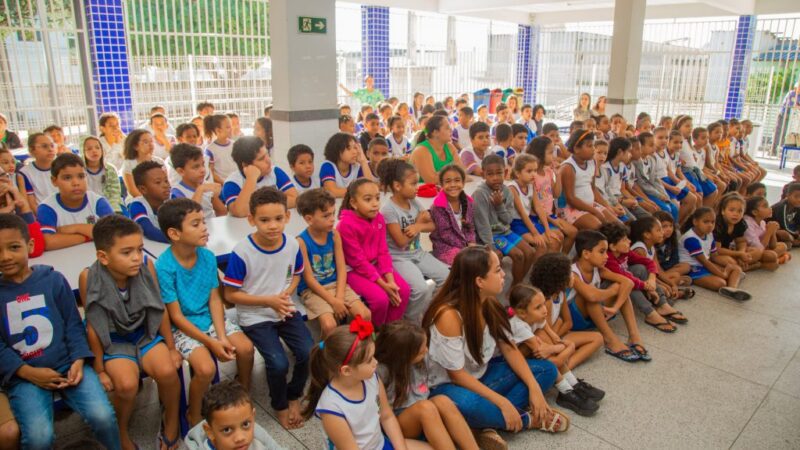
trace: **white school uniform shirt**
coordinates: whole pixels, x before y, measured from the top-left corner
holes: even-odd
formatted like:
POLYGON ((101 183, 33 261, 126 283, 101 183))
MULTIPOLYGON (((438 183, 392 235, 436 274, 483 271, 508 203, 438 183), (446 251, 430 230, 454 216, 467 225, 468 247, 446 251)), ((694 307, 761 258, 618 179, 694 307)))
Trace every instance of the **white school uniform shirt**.
POLYGON ((215 141, 209 142, 204 152, 208 155, 210 163, 214 163, 214 171, 220 178, 225 179, 232 173, 238 170, 238 168, 232 157, 232 149, 234 141, 230 140, 227 144, 220 144, 215 141))
MULTIPOLYGON (((171 188, 170 199, 181 198, 187 198, 192 199, 196 191, 182 181, 171 188)), ((213 207, 213 192, 207 191, 202 194, 204 195, 200 204, 202 207, 204 216, 207 221, 217 216, 213 207)))
POLYGON ((713 233, 708 233, 704 238, 700 238, 696 233, 693 227, 681 236, 678 248, 679 254, 679 259, 681 263, 687 263, 694 267, 700 268, 704 266, 695 258, 702 253, 708 260, 717 250, 717 246, 714 238, 713 233))
POLYGON ((20 168, 18 172, 22 177, 26 195, 35 195, 36 200, 40 203, 50 196, 58 191, 51 181, 51 169, 39 169, 36 165, 32 158, 30 164, 27 164, 20 168))
POLYGON ((75 209, 70 209, 63 204, 59 193, 54 193, 43 201, 38 207, 37 214, 37 218, 41 225, 41 229, 44 234, 55 234, 58 227, 69 225, 82 224, 95 224, 100 218, 114 213, 108 201, 103 197, 91 191, 87 191, 85 195, 83 204, 75 209))
MULTIPOLYGON (((329 384, 324 389, 315 409, 315 414, 318 418, 323 414, 330 414, 344 419, 347 423, 359 449, 364 450, 382 450, 385 444, 384 437, 380 422, 380 402, 379 395, 380 391, 377 371, 373 376, 366 380, 362 381, 363 391, 363 398, 359 399, 348 398, 329 384)), ((332 442, 328 439, 330 448, 334 448, 332 442)))
MULTIPOLYGON (((119 166, 119 172, 121 175, 128 174, 132 175, 133 170, 140 162, 135 159, 126 159, 122 161, 121 166, 119 166)), ((164 161, 160 158, 155 156, 151 156, 151 160, 159 163, 164 165, 164 161)))
MULTIPOLYGON (((300 276, 304 270, 302 253, 295 237, 283 233, 283 243, 278 249, 270 251, 265 250, 256 244, 251 235, 236 245, 231 253, 223 280, 225 285, 240 289, 248 294, 257 296, 276 295, 288 288, 292 281, 292 276, 300 276)), ((239 325, 245 327, 264 322, 277 322, 283 320, 274 309, 262 306, 236 305, 239 325)))
POLYGON ((297 189, 298 195, 306 191, 313 189, 320 188, 321 186, 320 180, 319 178, 319 174, 313 173, 310 178, 310 181, 308 185, 304 185, 297 179, 295 175, 292 176, 293 184, 296 189, 297 189))
POLYGON ((678 169, 682 167, 680 156, 680 152, 676 152, 673 156, 667 153, 667 161, 668 167, 672 170, 673 174, 676 174, 678 169))
POLYGON ((319 175, 321 185, 328 181, 334 181, 337 187, 343 188, 347 188, 351 183, 359 178, 364 176, 360 164, 354 163, 350 165, 350 169, 347 175, 340 173, 337 164, 326 160, 321 165, 319 175))
POLYGON ((131 214, 131 218, 133 221, 138 223, 145 219, 149 219, 152 224, 157 227, 159 226, 157 214, 146 200, 142 196, 133 198, 129 203, 127 207, 131 214))
POLYGON ((668 152, 664 149, 662 155, 657 151, 650 157, 653 165, 653 169, 651 169, 655 172, 655 176, 659 179, 662 179, 668 176, 669 158, 670 159, 668 152))
POLYGON ((107 179, 107 177, 118 177, 117 173, 106 173, 105 167, 101 167, 97 172, 93 172, 88 167, 85 169, 87 176, 86 178, 88 190, 93 192, 99 195, 103 195, 104 191, 105 182, 107 179))
MULTIPOLYGON (((287 174, 282 169, 273 166, 269 174, 263 176, 258 179, 256 185, 256 189, 263 187, 272 186, 284 193, 294 187, 294 186, 287 174)), ((227 177, 222 188, 221 197, 227 207, 236 200, 241 192, 245 181, 245 176, 238 170, 227 177)))
POLYGON ((683 144, 679 152, 679 156, 682 166, 691 169, 697 167, 697 157, 695 152, 691 145, 687 140, 684 140, 683 144))
POLYGON ((622 189, 622 184, 625 180, 625 166, 621 162, 616 168, 609 162, 605 162, 602 168, 602 172, 605 172, 606 179, 605 190, 606 195, 618 198, 622 196, 621 187, 622 189))
MULTIPOLYGON (((153 155, 162 159, 166 159, 169 157, 169 153, 166 148, 166 146, 161 145, 155 138, 153 135, 154 150, 153 155)), ((170 143, 172 147, 177 144, 175 137, 171 135, 167 135, 167 139, 170 143)))
POLYGON ((105 136, 101 136, 99 139, 104 152, 104 161, 113 165, 119 170, 124 159, 123 153, 124 149, 124 140, 116 143, 113 146, 109 144, 105 136))
POLYGON ((460 123, 456 123, 453 128, 452 137, 453 142, 458 143, 459 147, 463 149, 464 148, 471 145, 471 142, 469 134, 469 129, 461 126, 460 123))
MULTIPOLYGON (((517 180, 512 180, 508 185, 509 188, 515 190, 519 195, 522 203, 528 217, 532 214, 532 207, 533 197, 535 194, 535 190, 532 183, 527 186, 527 193, 523 193, 519 183, 517 180)), ((511 208, 512 219, 522 219, 519 213, 516 208, 511 208)))
POLYGON ((706 148, 702 148, 698 149, 693 149, 695 158, 695 164, 697 168, 701 171, 706 167, 706 148))
POLYGON ((460 158, 465 165, 465 171, 469 174, 473 173, 476 168, 480 168, 482 163, 482 158, 480 158, 474 150, 472 146, 467 147, 462 149, 459 154, 460 158))
POLYGON ((410 143, 407 137, 403 136, 400 142, 395 141, 394 136, 391 132, 385 138, 388 142, 391 154, 396 157, 401 157, 411 153, 412 148, 410 143))
POLYGON ((711 161, 711 167, 710 168, 718 172, 717 165, 719 150, 717 146, 713 144, 709 144, 707 150, 709 157, 711 161))
MULTIPOLYGON (((586 280, 583 275, 580 269, 577 265, 577 263, 573 263, 571 267, 572 267, 572 272, 578 276, 584 283, 591 285, 596 288, 600 289, 602 278, 601 280, 599 269, 595 267, 593 271, 591 280, 586 280)), ((577 290, 573 288, 568 288, 566 295, 566 301, 570 302, 574 301, 577 294, 577 290)))
POLYGON ((647 248, 647 247, 642 241, 638 241, 630 247, 631 252, 637 249, 641 249, 645 251, 646 256, 650 259, 656 262, 656 253, 655 246, 651 248, 647 248))
POLYGON ((512 337, 513 342, 518 345, 534 337, 534 332, 545 327, 545 320, 539 323, 531 324, 530 325, 515 315, 509 319, 512 337))
POLYGON ((561 307, 562 303, 567 301, 565 292, 563 291, 558 294, 555 300, 552 301, 552 307, 549 319, 551 327, 558 320, 560 316, 561 307))
POLYGON ((574 187, 575 196, 584 202, 590 204, 594 204, 594 193, 592 187, 592 182, 594 178, 595 168, 595 162, 592 160, 587 160, 585 168, 581 168, 571 155, 569 158, 562 163, 562 165, 571 165, 575 171, 575 189, 574 187))

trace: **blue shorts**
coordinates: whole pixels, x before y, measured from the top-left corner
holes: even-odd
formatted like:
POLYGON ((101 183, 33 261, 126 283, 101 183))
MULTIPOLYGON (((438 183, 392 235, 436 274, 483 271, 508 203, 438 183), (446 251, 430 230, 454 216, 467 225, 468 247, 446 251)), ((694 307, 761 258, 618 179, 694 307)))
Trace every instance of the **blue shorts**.
POLYGON ((693 184, 697 190, 697 192, 702 193, 705 198, 717 191, 716 185, 708 179, 702 179, 697 176, 693 171, 687 171, 684 175, 686 176, 687 180, 693 184))
POLYGON ((597 328, 591 319, 592 318, 584 317, 577 306, 574 301, 568 303, 569 307, 570 314, 573 322, 572 329, 574 331, 579 331, 592 330, 597 328))
MULTIPOLYGON (((389 438, 384 433, 384 444, 382 448, 382 450, 394 450, 394 448, 389 438)), ((335 447, 333 443, 330 439, 327 439, 328 445, 328 449, 331 450, 335 450, 335 447)))
MULTIPOLYGON (((530 232, 521 219, 513 219, 510 225, 511 231, 521 236, 525 234, 530 232)), ((538 232, 538 233, 542 234, 546 232, 547 228, 542 224, 538 217, 534 215, 530 215, 529 218, 538 232)), ((548 216, 555 221, 558 216, 552 215, 548 216)))
MULTIPOLYGON (((121 358, 128 359, 140 365, 141 363, 136 357, 128 355, 116 354, 103 354, 103 361, 107 361, 121 358)), ((150 350, 156 345, 163 342, 163 336, 157 335, 153 340, 141 349, 141 355, 142 357, 150 350)), ((112 342, 118 341, 119 342, 126 342, 122 339, 116 339, 112 337, 112 342)))
POLYGON ((495 248, 499 250, 506 257, 514 247, 522 240, 521 236, 511 231, 506 234, 502 235, 498 234, 493 236, 493 241, 495 248))
MULTIPOLYGON (((688 188, 684 187, 677 195, 667 189, 667 193, 670 198, 676 199, 679 201, 684 199, 689 193, 688 188)), ((669 177, 665 177, 661 180, 671 186, 677 186, 669 177)))
POLYGON ((702 266, 691 265, 690 271, 688 275, 694 280, 702 278, 713 275, 709 270, 702 266))

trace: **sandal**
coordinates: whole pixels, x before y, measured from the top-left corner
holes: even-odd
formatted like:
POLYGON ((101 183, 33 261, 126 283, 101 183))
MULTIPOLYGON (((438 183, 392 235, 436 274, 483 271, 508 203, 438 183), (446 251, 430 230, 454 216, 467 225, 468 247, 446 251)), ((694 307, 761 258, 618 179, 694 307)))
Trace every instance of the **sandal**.
POLYGON ((158 436, 156 442, 156 448, 160 449, 162 445, 167 447, 168 450, 174 450, 180 447, 178 445, 180 440, 180 432, 174 440, 168 440, 162 431, 158 436))
POLYGON ((539 425, 534 424, 532 417, 529 423, 529 429, 536 429, 551 433, 556 433, 568 431, 570 424, 570 419, 566 414, 555 408, 550 408, 552 414, 545 419, 545 423, 537 424, 539 425))
POLYGON ((621 350, 617 352, 614 352, 606 346, 605 352, 610 355, 621 360, 631 363, 638 361, 640 357, 636 352, 631 349, 627 349, 621 350))
POLYGON ((665 322, 657 323, 652 323, 644 321, 645 324, 650 326, 662 332, 667 333, 673 333, 677 331, 677 329, 670 321, 666 319, 666 316, 661 316, 665 318, 665 322))
POLYGON ((722 287, 718 291, 722 296, 733 299, 739 301, 748 301, 753 297, 748 292, 740 289, 727 287, 722 287))
POLYGON ((496 430, 489 428, 479 430, 477 429, 471 429, 479 448, 485 450, 508 450, 508 444, 499 434, 496 430))
POLYGON ((687 286, 688 287, 679 287, 678 290, 680 295, 681 296, 677 297, 685 300, 691 299, 696 295, 696 291, 692 288, 687 286))
POLYGON ((652 358, 647 351, 643 345, 639 344, 628 344, 629 348, 633 352, 643 361, 648 362, 652 360, 652 358))
POLYGON ((662 314, 662 318, 663 317, 669 321, 675 323, 680 324, 684 324, 688 323, 688 318, 685 317, 682 312, 678 311, 675 311, 675 312, 667 314, 662 314), (674 317, 677 315, 683 316, 679 318, 674 317))

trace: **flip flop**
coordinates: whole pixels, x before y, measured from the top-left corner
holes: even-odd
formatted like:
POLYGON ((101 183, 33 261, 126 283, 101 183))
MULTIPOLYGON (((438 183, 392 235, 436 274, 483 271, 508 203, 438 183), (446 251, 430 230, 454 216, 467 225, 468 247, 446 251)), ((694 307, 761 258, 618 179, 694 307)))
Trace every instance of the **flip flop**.
MULTIPOLYGON (((677 328, 668 320, 664 322, 660 323, 652 323, 645 321, 644 323, 652 327, 661 332, 670 334, 676 332, 677 328)), ((664 317, 666 320, 666 316, 661 316, 664 317)))
POLYGON ((630 348, 618 351, 619 352, 614 352, 606 346, 605 352, 610 355, 623 361, 631 363, 637 362, 641 358, 634 350, 630 348))
POLYGON ((642 361, 649 362, 653 359, 649 354, 649 353, 643 345, 639 344, 634 344, 630 343, 632 344, 628 344, 629 349, 637 355, 642 361))
POLYGON ((739 301, 747 301, 752 298, 751 294, 743 290, 735 288, 726 287, 722 287, 718 291, 722 296, 733 299, 739 301))
POLYGON ((174 440, 170 441, 162 432, 158 436, 156 442, 157 448, 161 449, 161 445, 167 446, 167 449, 172 449, 177 448, 179 442, 181 437, 179 432, 178 436, 174 440))
POLYGON ((679 292, 683 295, 682 299, 686 300, 691 299, 696 295, 696 291, 692 288, 687 286, 683 286, 678 288, 679 292))
POLYGON ((675 311, 675 312, 667 314, 662 314, 662 318, 663 317, 669 321, 675 323, 680 324, 684 324, 688 323, 688 318, 685 317, 681 318, 676 318, 673 316, 678 315, 682 315, 683 317, 683 313, 679 311, 675 311))

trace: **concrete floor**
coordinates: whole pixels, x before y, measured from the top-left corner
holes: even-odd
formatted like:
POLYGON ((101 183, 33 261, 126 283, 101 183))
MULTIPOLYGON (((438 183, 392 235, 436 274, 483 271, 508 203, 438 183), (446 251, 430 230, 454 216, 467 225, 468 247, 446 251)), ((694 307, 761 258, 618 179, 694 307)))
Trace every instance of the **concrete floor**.
MULTIPOLYGON (((800 448, 800 313, 800 253, 794 252, 795 259, 776 273, 751 273, 741 286, 755 295, 749 303, 737 303, 702 290, 694 299, 677 304, 691 321, 671 336, 641 325, 643 338, 653 357, 653 362, 629 364, 599 353, 575 371, 577 375, 606 390, 607 394, 598 413, 590 418, 572 415, 572 429, 561 435, 527 432, 515 435, 504 434, 512 449, 555 448, 643 448, 754 449, 800 448)), ((302 429, 288 432, 278 425, 269 406, 263 361, 257 357, 252 394, 257 405, 258 421, 282 445, 290 449, 323 449, 322 431, 318 420, 313 420, 302 429)), ((154 448, 159 422, 159 408, 154 383, 146 382, 139 397, 132 427, 133 437, 142 449, 154 448)), ((73 413, 58 419, 56 429, 59 436, 58 448, 84 449, 93 447, 86 437, 91 433, 73 413)), ((772 201, 791 176, 789 168, 779 173, 773 161, 764 164, 772 170, 767 180, 772 201)), ((613 326, 622 336, 625 327, 621 320, 615 320, 613 326)), ((222 366, 223 377, 231 377, 232 366, 222 366)), ((548 396, 552 404, 554 395, 551 391, 548 396)))

